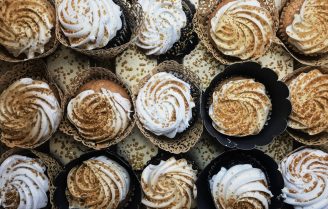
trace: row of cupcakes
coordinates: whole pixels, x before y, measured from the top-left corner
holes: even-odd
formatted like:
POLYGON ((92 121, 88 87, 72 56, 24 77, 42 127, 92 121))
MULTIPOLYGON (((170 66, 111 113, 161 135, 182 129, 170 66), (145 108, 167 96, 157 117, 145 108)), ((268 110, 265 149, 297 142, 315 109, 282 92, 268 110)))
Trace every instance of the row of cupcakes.
POLYGON ((164 150, 173 153, 184 153, 194 146, 201 137, 203 130, 203 122, 208 132, 227 148, 253 149, 256 145, 260 146, 268 144, 276 137, 285 131, 286 127, 291 136, 302 143, 310 145, 317 145, 327 143, 328 138, 326 132, 328 123, 326 115, 327 104, 326 85, 328 81, 327 69, 322 67, 306 67, 295 71, 285 78, 285 82, 279 81, 277 75, 271 70, 252 62, 232 65, 213 79, 210 85, 202 95, 198 77, 181 65, 173 61, 166 61, 155 67, 150 75, 144 77, 136 91, 132 93, 125 83, 108 70, 96 66, 75 77, 69 92, 63 93, 47 73, 46 66, 43 62, 31 62, 16 66, 5 74, 0 77, 2 82, 0 98, 0 120, 1 142, 9 147, 34 148, 43 144, 59 129, 76 140, 93 149, 102 149, 107 148, 125 139, 130 133, 136 123, 142 134, 155 145, 164 150))
POLYGON ((324 209, 327 205, 328 194, 327 183, 328 155, 325 151, 309 147, 301 147, 286 156, 279 164, 259 150, 244 151, 236 150, 230 150, 225 152, 212 161, 201 173, 193 162, 181 155, 159 156, 154 160, 148 162, 139 177, 125 161, 115 154, 108 151, 95 151, 89 152, 72 161, 63 168, 53 159, 49 156, 34 150, 12 149, 2 154, 0 160, 0 200, 0 206, 4 208, 29 208, 33 209, 50 208, 108 208, 112 209, 121 208, 131 209, 142 208, 184 208, 188 209, 199 208, 243 208, 272 209, 281 208, 283 201, 286 206, 297 208, 311 208, 324 209))
POLYGON ((279 21, 278 11, 274 1, 264 0, 226 0, 217 2, 213 0, 200 0, 196 11, 193 4, 187 0, 169 0, 165 1, 153 0, 139 0, 138 2, 118 1, 85 0, 76 2, 71 0, 45 0, 37 1, 7 0, 2 2, 2 30, 0 34, 1 59, 15 62, 33 58, 38 58, 46 56, 53 52, 58 44, 57 40, 62 44, 92 57, 107 59, 113 58, 126 49, 134 42, 148 55, 162 59, 176 59, 189 53, 198 42, 197 36, 193 31, 194 27, 196 32, 207 49, 220 63, 228 64, 256 58, 263 56, 273 42, 282 45, 296 60, 309 65, 327 65, 327 19, 325 15, 327 9, 325 0, 307 0, 289 1, 283 6, 279 21))

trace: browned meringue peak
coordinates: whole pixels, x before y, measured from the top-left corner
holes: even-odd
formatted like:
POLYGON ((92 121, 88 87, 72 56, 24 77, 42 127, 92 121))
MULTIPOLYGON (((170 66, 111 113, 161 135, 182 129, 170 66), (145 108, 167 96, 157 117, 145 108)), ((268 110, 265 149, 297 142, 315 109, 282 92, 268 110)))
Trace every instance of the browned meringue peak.
POLYGON ((221 133, 232 136, 239 136, 256 135, 261 131, 266 122, 272 106, 270 99, 266 94, 265 86, 262 84, 251 79, 238 78, 234 78, 225 83, 213 93, 212 103, 209 110, 209 114, 213 122, 213 127, 221 133))
POLYGON ((100 156, 84 161, 82 165, 73 168, 69 173, 67 179, 67 195, 71 209, 72 208, 104 209, 116 209, 120 202, 125 199, 129 191, 130 183, 130 178, 128 172, 116 162, 104 156, 100 156))
POLYGON ((51 38, 51 30, 55 24, 55 10, 49 0, 2 0, 0 3, 0 45, 4 46, 6 49, 16 57, 23 53, 26 54, 27 58, 33 58, 36 53, 44 53, 44 48, 51 38))
POLYGON ((228 2, 217 9, 210 20, 210 35, 215 45, 222 53, 226 55, 238 57, 243 60, 253 58, 257 58, 264 54, 269 47, 274 37, 274 22, 270 12, 263 7, 261 5, 257 0, 234 0, 228 2))
POLYGON ((315 54, 320 53, 320 54, 328 52, 328 7, 327 0, 304 0, 303 4, 299 12, 294 15, 294 19, 292 23, 286 28, 286 32, 289 38, 289 42, 295 46, 299 50, 305 54, 315 54))
POLYGON ((316 69, 306 73, 302 73, 290 82, 288 86, 290 91, 290 98, 292 106, 292 112, 289 118, 288 126, 294 129, 298 129, 311 135, 313 135, 328 131, 328 75, 322 73, 316 69))

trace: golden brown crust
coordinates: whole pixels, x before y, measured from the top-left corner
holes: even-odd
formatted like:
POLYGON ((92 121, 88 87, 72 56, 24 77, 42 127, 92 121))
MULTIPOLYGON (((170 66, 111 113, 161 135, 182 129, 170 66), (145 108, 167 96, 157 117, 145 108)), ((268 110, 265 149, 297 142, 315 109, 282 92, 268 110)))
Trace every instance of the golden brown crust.
POLYGON ((287 37, 286 28, 290 25, 291 25, 294 19, 294 14, 299 13, 300 10, 305 0, 292 0, 294 1, 289 1, 283 9, 282 14, 280 20, 280 29, 286 38, 287 37))

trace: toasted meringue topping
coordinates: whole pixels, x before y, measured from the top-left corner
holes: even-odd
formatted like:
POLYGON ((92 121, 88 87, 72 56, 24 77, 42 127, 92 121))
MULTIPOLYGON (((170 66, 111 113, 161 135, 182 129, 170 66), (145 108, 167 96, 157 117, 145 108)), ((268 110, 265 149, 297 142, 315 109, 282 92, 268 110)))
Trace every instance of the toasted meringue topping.
POLYGON ((285 184, 285 188, 282 190, 284 195, 284 202, 294 206, 295 209, 326 209, 328 205, 328 154, 322 151, 308 148, 305 148, 290 155, 283 159, 280 164, 280 169, 282 173, 284 180, 285 184))
POLYGON ((63 33, 69 40, 72 47, 75 47, 90 50, 104 47, 108 44, 110 40, 114 38, 119 30, 122 28, 122 22, 121 18, 122 12, 119 6, 111 0, 60 0, 60 3, 57 9, 59 19, 63 33))
POLYGON ((305 54, 324 53, 328 53, 328 14, 328 9, 327 0, 305 0, 300 10, 299 14, 294 14, 294 19, 291 25, 286 28, 286 32, 289 38, 290 43, 292 44, 305 54))
POLYGON ((123 97, 118 93, 114 93, 107 89, 102 88, 100 93, 90 90, 83 91, 70 101, 67 107, 67 117, 78 130, 81 135, 87 141, 95 144, 104 142, 104 141, 113 139, 124 132, 128 125, 130 120, 129 116, 131 111, 131 102, 127 99, 123 97))
POLYGON ((138 37, 136 44, 141 48, 147 50, 146 55, 158 55, 166 53, 180 38, 181 34, 181 29, 186 26, 187 21, 186 16, 183 10, 182 4, 182 0, 137 0, 141 5, 143 9, 145 18, 143 26, 142 26, 140 35, 138 37))
POLYGON ((181 133, 188 128, 190 119, 192 118, 192 108, 196 106, 191 96, 191 90, 189 84, 171 74, 165 72, 161 72, 152 76, 140 90, 136 102, 136 108, 139 119, 146 129, 157 135, 163 135, 173 139, 177 133, 181 133))
POLYGON ((195 206, 196 191, 195 182, 197 178, 197 171, 192 169, 192 165, 190 164, 184 159, 177 160, 173 157, 165 161, 161 161, 159 165, 148 165, 142 173, 141 179, 141 183, 144 195, 142 202, 147 208, 157 209, 155 208, 176 209, 180 208, 187 209, 194 208, 195 206))
POLYGON ((274 22, 270 12, 263 7, 261 5, 257 0, 235 0, 227 3, 219 9, 218 9, 213 17, 210 21, 210 35, 219 50, 226 55, 238 57, 244 60, 252 58, 257 58, 263 55, 270 46, 275 34, 274 29, 274 22))
POLYGON ((288 86, 290 91, 290 99, 292 106, 292 112, 289 118, 288 126, 294 129, 297 129, 312 135, 318 134, 324 132, 328 132, 328 75, 322 73, 318 70, 313 70, 307 73, 302 73, 290 82, 288 86))
POLYGON ((45 173, 46 168, 42 161, 38 159, 34 159, 27 157, 19 155, 12 155, 3 162, 0 167, 0 207, 11 209, 13 208, 22 209, 38 209, 47 207, 48 200, 47 193, 49 189, 49 182, 48 178, 45 173))
POLYGON ((54 93, 47 83, 29 78, 23 78, 10 85, 0 96, 0 121, 1 139, 3 143, 10 147, 18 147, 29 148, 42 143, 48 139, 58 128, 60 121, 62 112, 58 101, 54 93))
POLYGON ((241 208, 250 209, 268 209, 269 207, 270 201, 272 194, 268 188, 267 180, 265 175, 262 170, 257 168, 253 168, 251 164, 240 164, 227 169, 223 167, 221 169, 217 174, 213 176, 210 182, 211 193, 215 203, 217 209, 237 209, 241 208))
POLYGON ((264 85, 251 79, 241 79, 229 81, 221 86, 223 87, 213 92, 213 99, 209 109, 209 114, 213 122, 212 123, 213 127, 221 133, 231 136, 239 136, 239 137, 258 134, 264 126, 268 118, 269 113, 272 107, 271 101, 267 95, 266 90, 264 85))
POLYGON ((55 24, 55 10, 50 1, 46 0, 2 0, 0 3, 0 45, 4 46, 6 49, 16 57, 23 53, 30 59, 34 57, 36 53, 44 53, 44 46, 51 40, 51 30, 55 24))

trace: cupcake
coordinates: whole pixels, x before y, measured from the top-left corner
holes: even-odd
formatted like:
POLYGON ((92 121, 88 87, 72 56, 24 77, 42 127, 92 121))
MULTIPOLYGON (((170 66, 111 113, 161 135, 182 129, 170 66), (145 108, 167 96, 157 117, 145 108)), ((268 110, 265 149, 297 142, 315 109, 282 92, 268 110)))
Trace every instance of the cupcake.
POLYGON ((280 169, 282 173, 284 179, 285 185, 283 192, 284 202, 296 208, 312 208, 323 209, 327 208, 328 202, 328 187, 327 183, 328 179, 328 154, 320 150, 309 148, 302 148, 292 153, 283 159, 280 164, 280 169))
POLYGON ((197 171, 192 169, 192 165, 187 162, 187 160, 183 159, 176 160, 174 157, 172 157, 165 161, 161 161, 158 165, 154 165, 150 164, 143 170, 141 177, 141 185, 143 190, 144 196, 142 200, 142 204, 146 206, 146 208, 168 208, 166 209, 181 208, 188 209, 196 207, 195 200, 197 194, 195 184, 197 177, 197 171))
POLYGON ((56 17, 55 16, 55 10, 52 1, 48 0, 2 0, 0 4, 1 9, 0 14, 1 18, 0 23, 1 28, 0 33, 0 45, 3 47, 0 51, 0 59, 2 60, 14 62, 43 57, 51 53, 57 45, 54 36, 54 29, 56 17))
POLYGON ((46 82, 41 80, 37 80, 27 77, 18 80, 8 86, 0 95, 0 119, 1 141, 9 147, 33 148, 40 145, 49 139, 57 129, 61 119, 62 113, 57 90, 46 82))

